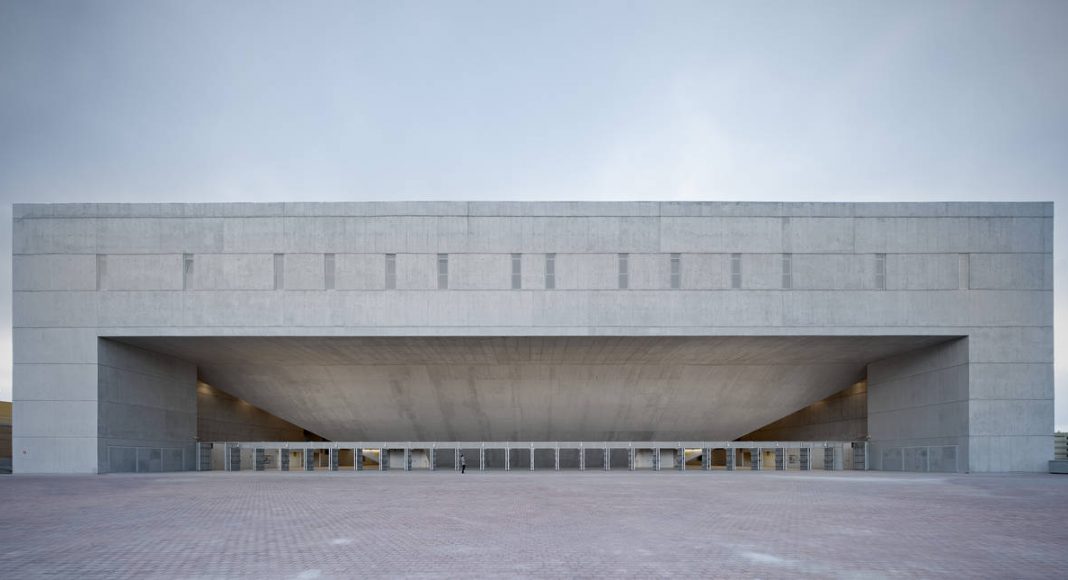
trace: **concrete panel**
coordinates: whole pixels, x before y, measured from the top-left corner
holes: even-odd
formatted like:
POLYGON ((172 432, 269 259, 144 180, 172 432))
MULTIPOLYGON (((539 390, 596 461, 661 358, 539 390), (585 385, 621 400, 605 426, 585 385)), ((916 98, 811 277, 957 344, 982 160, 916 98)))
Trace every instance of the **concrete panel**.
POLYGON ((742 289, 782 289, 782 282, 783 258, 782 254, 742 254, 742 289))
POLYGON ((886 258, 886 289, 891 290, 955 290, 959 288, 959 254, 889 254, 886 258))
MULTIPOLYGON (((335 288, 339 290, 380 290, 385 289, 385 254, 336 254, 335 259, 335 288)), ((411 262, 410 267, 419 267, 422 262, 411 262)), ((400 276, 398 269, 398 285, 400 276)), ((413 271, 410 275, 416 275, 413 271)))
POLYGON ((597 290, 618 289, 619 279, 619 263, 618 254, 556 254, 556 290, 597 290))
POLYGON ((12 328, 13 338, 13 360, 15 364, 22 363, 86 363, 97 364, 97 329, 69 328, 12 328))
POLYGON ((13 405, 13 416, 17 419, 12 428, 14 437, 97 437, 97 401, 63 400, 14 400, 13 405))
POLYGON ((825 399, 816 402, 792 414, 739 438, 743 441, 848 441, 864 439, 868 435, 867 408, 867 390, 865 382, 860 382, 825 399))
POLYGON ((682 288, 687 289, 697 290, 702 289, 726 289, 731 287, 730 254, 705 254, 683 253, 680 258, 681 262, 682 288))
POLYGON ((197 430, 199 441, 297 441, 304 440, 305 436, 303 429, 270 414, 205 383, 199 383, 197 387, 197 430))
POLYGON ((523 253, 521 257, 522 289, 545 289, 545 274, 546 258, 544 253, 523 253))
POLYGON ((438 285, 437 268, 437 254, 398 254, 396 258, 397 278, 397 290, 422 290, 437 289, 438 285))
POLYGON ((284 298, 284 325, 292 327, 302 327, 329 326, 342 324, 351 319, 347 315, 337 319, 334 314, 344 312, 344 300, 339 300, 333 294, 320 291, 286 291, 284 298), (338 305, 336 309, 331 306, 338 305))
POLYGON ((156 292, 129 292, 114 291, 100 293, 98 297, 98 319, 96 326, 103 328, 112 327, 168 327, 181 326, 183 321, 183 296, 181 292, 172 291, 156 292))
POLYGON ((971 254, 969 264, 970 288, 977 289, 1049 290, 1053 290, 1053 261, 1052 254, 971 254))
POLYGON ((819 217, 788 217, 783 219, 783 251, 797 254, 810 253, 852 253, 854 245, 854 222, 852 218, 835 217, 831 218, 819 217))
POLYGON ((792 280, 794 289, 815 290, 875 290, 875 258, 873 254, 854 255, 850 254, 794 254, 792 258, 792 280))
POLYGON ((107 258, 107 271, 102 283, 103 289, 120 291, 129 290, 183 290, 183 254, 153 254, 135 255, 109 254, 107 258))
POLYGON ((879 380, 877 384, 879 388, 872 390, 868 397, 869 406, 876 409, 906 409, 952 402, 963 402, 969 399, 969 368, 967 362, 962 362, 958 365, 888 380, 879 380))
POLYGON ((660 204, 656 202, 467 202, 466 207, 466 214, 472 216, 566 217, 571 216, 580 216, 595 217, 608 216, 639 217, 643 216, 656 217, 660 215, 660 204))
POLYGON ((970 362, 1009 363, 1052 363, 1054 359, 1053 341, 1054 337, 1052 325, 1034 327, 976 328, 968 329, 970 344, 970 362))
POLYGON ((781 218, 722 218, 662 217, 660 225, 660 251, 666 252, 755 253, 778 253, 783 251, 781 218))
POLYGON ((909 291, 840 291, 825 292, 786 293, 783 298, 783 307, 787 325, 838 326, 942 326, 946 327, 979 325, 994 326, 1041 326, 1052 318, 1052 302, 1044 300, 1036 300, 1033 293, 1021 291, 950 291, 925 293, 909 291))
POLYGON ((918 218, 856 218, 856 252, 861 253, 1042 253, 1050 251, 1052 218, 947 218, 922 217, 918 218))
POLYGON ((93 254, 71 255, 53 254, 55 255, 13 255, 13 283, 15 291, 51 291, 96 290, 96 258, 93 254))
POLYGON ((1048 463, 1053 454, 1053 437, 1049 434, 1030 436, 977 436, 969 439, 970 457, 969 470, 973 472, 1018 472, 1045 473, 1048 469, 1048 463))
POLYGON ((13 315, 12 324, 16 327, 95 327, 97 319, 97 292, 45 292, 13 292, 13 315))
POLYGON ((101 253, 162 253, 161 241, 162 224, 165 220, 158 218, 100 218, 95 221, 96 227, 96 252, 101 253))
POLYGON ((275 218, 228 218, 223 220, 223 251, 229 253, 266 253, 270 254, 283 252, 286 245, 285 240, 285 223, 282 217, 275 218))
POLYGON ((561 253, 658 252, 659 228, 658 220, 652 218, 630 217, 543 217, 533 218, 511 217, 473 217, 468 220, 468 244, 466 252, 546 252, 561 253))
POLYGON ((1021 217, 1053 217, 1053 202, 885 202, 883 203, 862 203, 852 204, 855 216, 862 217, 1004 217, 1008 216, 1021 217))
POLYGON ((887 446, 926 444, 935 445, 943 444, 944 438, 949 437, 964 438, 968 431, 968 403, 964 401, 955 403, 935 404, 920 407, 879 411, 874 411, 869 407, 868 423, 872 440, 878 447, 887 446))
POLYGON ((202 254, 194 256, 194 289, 199 290, 270 290, 274 288, 274 261, 273 254, 202 254))
POLYGON ((183 219, 163 219, 159 221, 160 231, 159 252, 180 254, 191 253, 224 253, 223 237, 224 227, 224 220, 220 218, 187 218, 183 219))
POLYGON ((97 254, 96 231, 96 220, 88 219, 15 219, 13 226, 13 254, 59 254, 70 253, 75 254, 84 253, 97 254))
POLYGON ((974 363, 970 363, 971 375, 969 396, 972 400, 989 399, 1009 400, 1014 399, 1035 399, 1052 400, 1054 396, 1054 376, 1053 365, 1049 363, 1016 364, 1006 363, 974 363))
POLYGON ((183 305, 184 325, 189 326, 221 327, 228 326, 280 326, 283 320, 283 300, 281 293, 248 291, 215 291, 211 292, 183 292, 183 305))
POLYGON ((449 288, 454 289, 479 290, 504 290, 511 289, 511 254, 450 254, 449 267, 449 288))
MULTIPOLYGON (((324 254, 286 254, 284 258, 284 290, 320 290, 324 289, 325 278, 324 273, 324 254)), ((340 274, 346 264, 342 259, 335 258, 335 283, 341 278, 340 274)))
POLYGON ((95 434, 91 437, 31 437, 15 435, 13 439, 13 472, 20 474, 51 473, 97 473, 97 439, 95 434))
POLYGON ((1054 413, 1053 398, 1033 400, 1020 399, 1006 400, 971 400, 970 405, 969 427, 971 436, 1030 436, 1051 435, 1054 430, 1054 413))
POLYGON ((663 290, 670 289, 670 263, 671 254, 630 254, 628 257, 629 289, 663 290))
POLYGON ((58 401, 96 401, 98 396, 97 375, 97 368, 95 364, 78 363, 74 364, 36 364, 20 363, 13 366, 13 399, 23 401, 49 400, 58 401))

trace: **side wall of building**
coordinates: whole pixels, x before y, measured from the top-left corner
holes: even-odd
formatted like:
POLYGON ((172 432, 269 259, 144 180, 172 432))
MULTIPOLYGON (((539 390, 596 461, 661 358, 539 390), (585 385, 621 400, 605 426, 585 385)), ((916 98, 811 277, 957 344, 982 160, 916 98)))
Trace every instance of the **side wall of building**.
POLYGON ((174 471, 194 468, 197 423, 196 366, 173 357, 105 339, 100 339, 98 371, 99 399, 99 472, 174 471))

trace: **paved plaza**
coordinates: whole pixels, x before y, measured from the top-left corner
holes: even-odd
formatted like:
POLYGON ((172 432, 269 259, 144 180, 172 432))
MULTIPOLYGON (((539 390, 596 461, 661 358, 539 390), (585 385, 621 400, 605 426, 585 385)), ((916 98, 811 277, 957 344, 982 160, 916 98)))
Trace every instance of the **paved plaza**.
POLYGON ((844 472, 823 473, 715 472, 662 473, 592 472, 381 473, 371 472, 261 473, 256 472, 81 476, 0 476, 0 503, 5 523, 0 528, 0 569, 6 578, 64 577, 187 578, 318 578, 368 576, 445 577, 661 577, 682 575, 708 577, 928 577, 1053 578, 1068 572, 1068 476, 936 475, 844 472))

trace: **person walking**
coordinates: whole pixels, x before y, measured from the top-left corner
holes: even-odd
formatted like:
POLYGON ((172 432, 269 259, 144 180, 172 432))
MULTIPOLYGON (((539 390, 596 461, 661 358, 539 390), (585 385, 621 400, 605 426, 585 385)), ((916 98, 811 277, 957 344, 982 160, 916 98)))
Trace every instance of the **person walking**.
POLYGON ((462 475, 465 471, 466 467, 466 463, 465 458, 463 453, 461 452, 459 457, 460 459, 461 473, 462 475))

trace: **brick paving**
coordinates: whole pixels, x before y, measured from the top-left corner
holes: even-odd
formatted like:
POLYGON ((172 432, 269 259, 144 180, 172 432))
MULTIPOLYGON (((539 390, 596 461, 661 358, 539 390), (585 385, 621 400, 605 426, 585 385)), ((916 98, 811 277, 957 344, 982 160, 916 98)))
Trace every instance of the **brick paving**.
POLYGON ((948 476, 868 473, 670 472, 653 473, 601 472, 474 472, 461 476, 453 472, 186 473, 157 475, 0 476, 0 576, 7 578, 312 578, 402 576, 407 577, 649 577, 685 576, 750 578, 841 577, 1049 578, 1068 576, 1068 476, 948 476))

